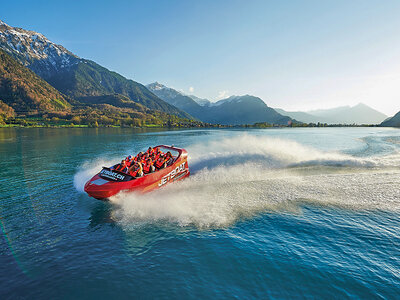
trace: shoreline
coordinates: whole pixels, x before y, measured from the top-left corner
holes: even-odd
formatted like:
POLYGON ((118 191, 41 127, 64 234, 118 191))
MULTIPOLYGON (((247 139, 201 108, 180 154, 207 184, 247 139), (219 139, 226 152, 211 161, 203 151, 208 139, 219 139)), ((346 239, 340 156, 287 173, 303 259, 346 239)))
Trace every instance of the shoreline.
POLYGON ((353 125, 341 124, 323 124, 319 125, 315 124, 309 125, 311 124, 300 126, 302 125, 291 126, 275 125, 267 126, 245 125, 220 125, 216 124, 213 126, 173 126, 169 127, 165 126, 144 126, 140 127, 136 126, 99 125, 98 126, 82 125, 37 125, 29 126, 17 124, 2 124, 0 128, 120 128, 143 129, 229 129, 241 128, 254 129, 268 129, 291 128, 354 128, 359 127, 363 128, 368 127, 374 127, 389 128, 386 126, 382 126, 374 124, 353 125))

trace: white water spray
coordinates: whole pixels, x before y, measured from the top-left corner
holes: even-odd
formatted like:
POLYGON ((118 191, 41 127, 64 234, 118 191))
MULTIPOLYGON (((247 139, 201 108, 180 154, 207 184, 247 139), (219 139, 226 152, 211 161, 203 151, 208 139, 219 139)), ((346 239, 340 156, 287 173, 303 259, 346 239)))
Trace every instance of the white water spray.
MULTIPOLYGON (((242 218, 247 218, 265 211, 300 211, 301 203, 311 203, 319 205, 331 205, 357 209, 397 209, 400 205, 400 196, 399 192, 400 180, 399 171, 381 167, 392 166, 393 161, 399 161, 399 154, 393 154, 391 160, 386 157, 377 157, 359 158, 339 153, 324 152, 290 141, 266 137, 244 136, 237 137, 195 145, 188 147, 192 175, 183 181, 172 184, 154 192, 142 195, 131 193, 121 193, 109 199, 117 206, 112 215, 113 219, 125 225, 140 222, 172 222, 182 226, 191 225, 203 228, 227 226, 242 218)), ((92 169, 78 172, 75 177, 76 186, 80 186, 94 174, 93 170, 105 161, 98 161, 92 169)))

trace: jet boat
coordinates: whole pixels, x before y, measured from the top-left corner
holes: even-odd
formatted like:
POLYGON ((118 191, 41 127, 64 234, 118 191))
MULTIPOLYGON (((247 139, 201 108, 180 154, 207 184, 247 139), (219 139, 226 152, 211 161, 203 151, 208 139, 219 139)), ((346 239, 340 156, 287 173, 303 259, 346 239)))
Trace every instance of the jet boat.
POLYGON ((106 199, 122 191, 145 193, 159 188, 172 182, 184 179, 190 175, 189 167, 187 160, 188 154, 185 149, 164 145, 160 145, 153 148, 158 148, 164 152, 170 151, 173 155, 171 164, 163 168, 152 173, 145 174, 141 177, 136 178, 126 173, 117 171, 107 167, 103 167, 103 169, 86 183, 84 189, 87 194, 92 197, 101 200, 106 199))

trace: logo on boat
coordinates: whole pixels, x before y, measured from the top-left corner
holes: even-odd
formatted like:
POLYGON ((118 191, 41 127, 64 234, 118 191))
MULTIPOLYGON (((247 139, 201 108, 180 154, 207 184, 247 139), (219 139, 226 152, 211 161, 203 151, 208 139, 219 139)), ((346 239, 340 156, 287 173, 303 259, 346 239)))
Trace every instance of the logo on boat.
POLYGON ((115 180, 124 180, 125 178, 125 176, 121 174, 115 173, 111 171, 104 169, 99 173, 102 175, 107 178, 109 178, 115 180))
POLYGON ((166 175, 161 179, 159 184, 158 185, 159 187, 167 183, 172 179, 178 174, 184 171, 185 171, 185 166, 186 162, 185 162, 180 165, 176 167, 176 168, 166 175))

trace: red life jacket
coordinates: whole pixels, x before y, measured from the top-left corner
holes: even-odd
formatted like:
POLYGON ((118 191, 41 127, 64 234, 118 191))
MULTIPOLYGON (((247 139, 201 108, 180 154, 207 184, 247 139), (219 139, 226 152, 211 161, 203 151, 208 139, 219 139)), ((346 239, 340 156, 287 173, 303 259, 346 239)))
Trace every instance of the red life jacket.
POLYGON ((143 165, 143 172, 147 174, 148 173, 150 173, 151 167, 151 163, 147 163, 143 165))
POLYGON ((166 160, 164 157, 159 157, 156 162, 155 165, 157 168, 161 168, 164 164, 166 160))
POLYGON ((117 171, 122 172, 126 172, 126 168, 127 170, 126 164, 125 166, 121 164, 120 164, 114 169, 117 171))
POLYGON ((135 168, 132 167, 129 171, 129 174, 134 177, 136 177, 140 168, 139 167, 135 168))
POLYGON ((136 177, 138 170, 133 170, 128 173, 133 177, 136 177))
POLYGON ((134 160, 137 162, 139 162, 141 158, 142 159, 144 155, 144 154, 141 155, 139 160, 139 156, 142 152, 140 152, 135 156, 134 160))

